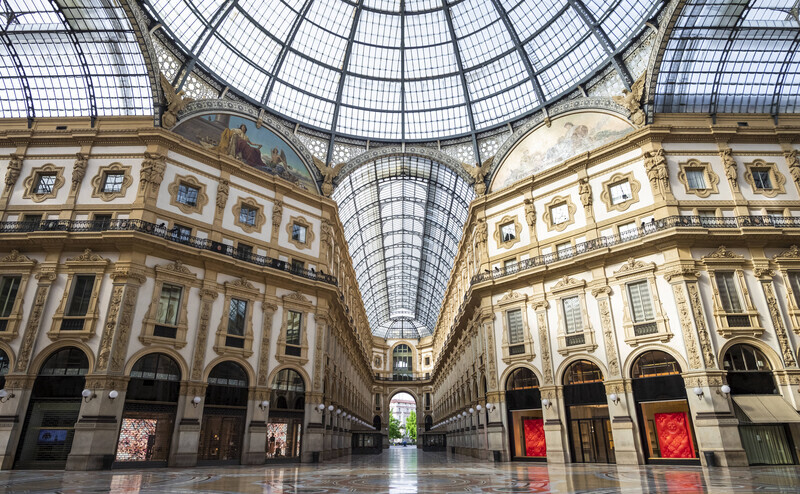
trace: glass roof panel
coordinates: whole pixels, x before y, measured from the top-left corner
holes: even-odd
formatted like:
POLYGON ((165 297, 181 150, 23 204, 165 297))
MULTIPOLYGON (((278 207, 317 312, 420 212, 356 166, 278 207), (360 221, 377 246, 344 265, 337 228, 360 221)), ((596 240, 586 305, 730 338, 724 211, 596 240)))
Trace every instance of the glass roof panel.
POLYGON ((384 337, 401 319, 411 323, 414 338, 429 335, 434 327, 461 234, 463 222, 474 193, 468 183, 445 166, 422 157, 405 155, 382 158, 362 166, 341 179, 333 194, 342 211, 355 211, 355 214, 341 215, 362 296, 373 334, 384 337))
POLYGON ((278 0, 266 3, 247 0, 140 0, 189 59, 194 58, 233 93, 258 106, 266 103, 267 108, 311 128, 344 136, 385 140, 428 140, 463 136, 497 127, 554 101, 611 63, 612 54, 622 52, 644 28, 644 22, 654 16, 665 0, 570 0, 582 6, 592 20, 579 16, 566 0, 278 0), (613 42, 614 50, 604 50, 590 34, 598 25, 613 42), (531 80, 546 79, 545 101, 540 101, 531 80))

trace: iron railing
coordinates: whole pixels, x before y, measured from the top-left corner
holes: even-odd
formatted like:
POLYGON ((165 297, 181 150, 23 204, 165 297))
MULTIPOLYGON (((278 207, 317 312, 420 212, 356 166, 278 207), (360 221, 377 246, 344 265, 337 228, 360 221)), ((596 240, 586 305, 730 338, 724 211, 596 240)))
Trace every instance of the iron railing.
POLYGON ((374 375, 374 379, 377 381, 386 382, 394 382, 417 381, 426 381, 430 380, 430 373, 419 375, 420 374, 407 375, 396 375, 384 376, 377 374, 374 375))
POLYGON ((771 228, 800 228, 800 217, 748 216, 726 217, 673 216, 645 223, 637 229, 620 234, 605 236, 577 244, 571 248, 526 259, 501 268, 497 267, 492 271, 487 270, 472 277, 471 284, 478 283, 511 275, 519 272, 577 256, 589 252, 606 248, 625 243, 669 229, 676 228, 700 228, 711 229, 734 228, 762 227, 771 228))
POLYGON ((135 219, 103 219, 101 220, 56 220, 0 222, 0 233, 66 232, 71 233, 124 231, 142 233, 194 248, 215 252, 230 257, 263 267, 279 270, 309 279, 319 281, 333 285, 338 286, 338 282, 335 276, 309 269, 295 268, 285 261, 255 254, 248 248, 241 249, 222 243, 203 238, 187 235, 177 228, 169 229, 166 226, 135 219))

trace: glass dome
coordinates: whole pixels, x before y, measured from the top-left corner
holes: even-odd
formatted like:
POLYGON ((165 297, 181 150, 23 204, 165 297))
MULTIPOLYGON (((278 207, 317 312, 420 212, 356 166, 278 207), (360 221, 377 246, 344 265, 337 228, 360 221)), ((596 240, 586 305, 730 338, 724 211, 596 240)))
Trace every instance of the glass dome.
POLYGON ((189 56, 188 68, 196 64, 214 75, 233 93, 298 123, 336 135, 385 140, 431 140, 466 135, 495 127, 532 112, 570 92, 611 63, 629 85, 633 82, 620 56, 664 4, 662 0, 277 0, 269 2, 253 0, 143 0, 146 9, 162 26, 169 37, 189 56))

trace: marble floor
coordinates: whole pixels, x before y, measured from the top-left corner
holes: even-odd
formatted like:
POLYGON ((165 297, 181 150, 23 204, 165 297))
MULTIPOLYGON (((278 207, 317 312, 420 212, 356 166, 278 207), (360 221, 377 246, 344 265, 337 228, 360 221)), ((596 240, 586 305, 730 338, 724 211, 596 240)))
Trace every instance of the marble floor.
POLYGON ((557 465, 538 463, 507 463, 495 464, 445 453, 426 453, 410 447, 394 447, 378 455, 345 457, 318 465, 273 465, 253 467, 232 466, 176 469, 119 470, 99 472, 26 471, 0 471, 0 493, 58 493, 69 494, 106 492, 123 493, 194 493, 198 494, 243 493, 294 494, 359 493, 388 494, 425 493, 521 493, 568 492, 601 494, 622 492, 626 494, 657 493, 800 492, 800 467, 757 467, 732 469, 677 466, 557 465))

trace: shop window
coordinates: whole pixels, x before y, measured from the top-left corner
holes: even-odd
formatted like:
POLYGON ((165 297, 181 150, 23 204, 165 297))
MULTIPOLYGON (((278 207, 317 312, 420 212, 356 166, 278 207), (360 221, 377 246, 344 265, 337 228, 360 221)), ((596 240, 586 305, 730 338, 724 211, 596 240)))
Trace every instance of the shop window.
POLYGON ((564 385, 570 385, 603 382, 603 377, 602 372, 598 366, 590 361, 586 360, 578 360, 569 366, 569 367, 565 372, 564 381, 564 385))
POLYGON ((771 363, 760 350, 753 346, 745 344, 737 344, 730 347, 723 357, 723 370, 728 372, 726 378, 731 388, 731 394, 774 394, 778 392, 773 375, 771 363))

